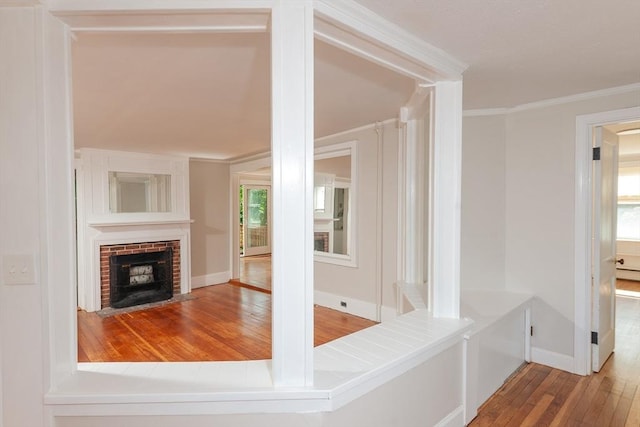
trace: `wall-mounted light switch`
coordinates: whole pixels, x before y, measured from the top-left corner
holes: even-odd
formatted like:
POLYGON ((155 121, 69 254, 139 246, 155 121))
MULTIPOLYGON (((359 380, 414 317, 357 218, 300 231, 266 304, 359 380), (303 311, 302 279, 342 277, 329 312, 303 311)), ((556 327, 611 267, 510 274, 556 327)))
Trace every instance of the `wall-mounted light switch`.
POLYGON ((25 284, 35 284, 35 256, 27 254, 25 255, 5 255, 2 257, 3 267, 3 282, 8 285, 25 284))

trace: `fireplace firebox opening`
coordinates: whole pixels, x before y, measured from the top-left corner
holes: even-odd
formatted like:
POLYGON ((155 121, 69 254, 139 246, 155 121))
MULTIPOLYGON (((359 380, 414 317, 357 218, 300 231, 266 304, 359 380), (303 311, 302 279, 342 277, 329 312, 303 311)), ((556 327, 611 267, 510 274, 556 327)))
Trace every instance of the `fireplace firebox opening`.
POLYGON ((161 251, 118 255, 111 255, 109 259, 110 307, 115 308, 123 308, 142 304, 167 300, 173 297, 173 251, 170 246, 161 251))

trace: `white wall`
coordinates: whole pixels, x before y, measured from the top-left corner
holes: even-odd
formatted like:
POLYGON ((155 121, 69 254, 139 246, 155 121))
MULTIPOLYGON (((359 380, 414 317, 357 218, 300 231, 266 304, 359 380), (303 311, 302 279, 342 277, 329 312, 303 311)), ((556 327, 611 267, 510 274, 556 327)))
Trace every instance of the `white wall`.
POLYGON ((192 287, 196 287, 225 282, 231 278, 230 265, 230 175, 228 164, 221 163, 204 160, 191 159, 189 164, 190 178, 190 211, 193 222, 191 226, 191 259, 192 287))
POLYGON ((637 106, 640 100, 640 90, 629 93, 618 94, 511 113, 506 116, 506 197, 505 246, 506 250, 505 275, 507 289, 532 292, 537 296, 532 311, 532 323, 535 331, 531 341, 534 348, 557 355, 561 359, 565 356, 573 356, 574 329, 574 216, 576 116, 637 106))
MULTIPOLYGON (((43 197, 39 171, 41 164, 43 119, 38 110, 39 100, 36 54, 37 33, 35 21, 36 13, 31 9, 6 10, 0 7, 0 56, 4 65, 0 68, 0 170, 0 222, 1 226, 0 253, 3 257, 10 254, 26 254, 34 256, 36 260, 42 260, 40 250, 44 245, 40 219, 43 197)), ((36 283, 28 285, 7 285, 2 278, 0 289, 0 335, 2 354, 2 420, 5 427, 42 425, 43 411, 42 399, 45 381, 43 357, 47 354, 43 345, 43 285, 40 272, 40 263, 36 261, 36 283)))
POLYGON ((397 169, 398 131, 394 120, 384 125, 382 148, 383 170, 378 172, 378 150, 376 129, 372 126, 321 139, 316 142, 316 146, 321 146, 356 140, 357 144, 357 209, 357 217, 354 223, 357 228, 357 267, 348 267, 318 262, 314 262, 314 290, 345 297, 371 304, 376 304, 376 280, 378 269, 378 262, 382 262, 383 281, 382 285, 383 305, 395 309, 395 294, 394 283, 396 278, 397 228, 397 169), (379 172, 382 174, 383 199, 382 218, 383 230, 377 230, 377 214, 378 196, 377 185, 379 172), (378 260, 377 249, 378 232, 382 233, 382 245, 383 251, 382 260, 378 260))
POLYGON ((462 186, 461 240, 461 289, 505 289, 505 168, 505 115, 480 117, 463 117, 462 186))
POLYGON ((461 288, 501 288, 532 293, 536 296, 532 310, 533 337, 532 342, 534 361, 557 363, 566 365, 574 355, 574 220, 576 116, 637 106, 640 102, 640 91, 630 92, 552 105, 526 108, 496 115, 463 118, 462 244, 461 288))

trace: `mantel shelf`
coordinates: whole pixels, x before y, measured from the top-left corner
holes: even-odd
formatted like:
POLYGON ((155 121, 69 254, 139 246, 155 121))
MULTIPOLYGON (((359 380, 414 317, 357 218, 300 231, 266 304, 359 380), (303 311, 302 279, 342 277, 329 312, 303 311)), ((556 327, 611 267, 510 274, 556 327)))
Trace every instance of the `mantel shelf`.
POLYGON ((111 227, 134 226, 162 225, 167 225, 190 224, 195 221, 192 219, 174 219, 172 220, 156 220, 140 221, 136 220, 120 221, 88 221, 87 224, 92 227, 98 228, 111 227))
POLYGON ((314 222, 323 222, 327 223, 332 222, 336 222, 341 220, 341 218, 316 218, 318 217, 314 218, 314 222))

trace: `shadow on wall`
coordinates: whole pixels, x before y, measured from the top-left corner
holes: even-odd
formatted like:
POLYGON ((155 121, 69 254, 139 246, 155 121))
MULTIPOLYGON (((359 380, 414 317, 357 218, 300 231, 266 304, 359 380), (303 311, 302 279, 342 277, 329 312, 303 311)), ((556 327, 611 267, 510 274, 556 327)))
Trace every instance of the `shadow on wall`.
POLYGON ((531 338, 532 356, 533 361, 549 365, 549 361, 555 361, 554 367, 572 367, 574 354, 574 324, 573 320, 568 319, 557 310, 538 297, 533 298, 531 314, 531 324, 533 328, 533 334, 531 338))

